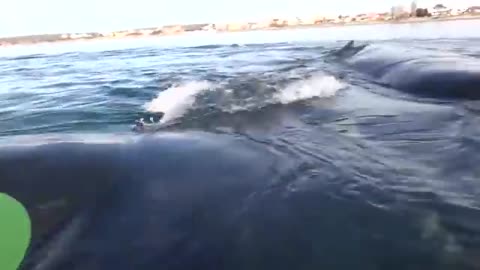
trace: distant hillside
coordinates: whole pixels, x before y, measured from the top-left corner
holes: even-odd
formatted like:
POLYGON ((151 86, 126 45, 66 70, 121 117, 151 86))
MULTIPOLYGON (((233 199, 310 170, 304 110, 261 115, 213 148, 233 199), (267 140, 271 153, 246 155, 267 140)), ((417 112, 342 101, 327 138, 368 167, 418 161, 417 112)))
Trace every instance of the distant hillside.
POLYGON ((62 34, 50 34, 46 35, 32 35, 26 36, 12 37, 0 38, 0 44, 4 43, 13 44, 31 43, 44 42, 52 42, 57 41, 62 38, 62 34))
MULTIPOLYGON (((61 40, 69 40, 72 38, 67 37, 66 38, 64 34, 47 34, 43 35, 32 35, 13 37, 8 37, 0 38, 0 46, 3 44, 8 44, 12 45, 19 44, 27 44, 36 43, 51 42, 55 42, 61 40)), ((86 33, 86 35, 83 39, 92 39, 100 37, 104 36, 103 35, 99 33, 86 33)))
MULTIPOLYGON (((63 40, 71 40, 78 39, 78 34, 76 38, 72 37, 76 34, 46 34, 44 35, 32 35, 13 37, 8 37, 0 38, 0 46, 4 45, 27 44, 49 42, 55 42, 63 40)), ((127 30, 115 32, 111 33, 120 33, 125 32, 125 36, 139 36, 144 35, 145 31, 150 31, 149 35, 160 35, 165 33, 164 29, 175 28, 179 28, 180 31, 190 32, 191 31, 201 31, 210 24, 190 24, 188 25, 177 25, 173 26, 155 27, 136 29, 127 31, 127 30)), ((105 37, 105 35, 99 33, 91 32, 81 34, 81 39, 93 39, 98 38, 105 37)), ((108 38, 108 36, 113 36, 111 35, 106 34, 108 38)))

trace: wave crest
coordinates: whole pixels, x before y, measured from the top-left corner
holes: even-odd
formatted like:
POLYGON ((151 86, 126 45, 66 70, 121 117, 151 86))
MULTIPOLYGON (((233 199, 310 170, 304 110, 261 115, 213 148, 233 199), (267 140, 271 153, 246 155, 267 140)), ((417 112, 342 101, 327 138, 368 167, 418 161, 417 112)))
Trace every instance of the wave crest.
POLYGON ((198 81, 190 82, 171 87, 159 93, 156 98, 144 105, 145 109, 150 112, 163 112, 164 116, 161 120, 160 125, 180 118, 193 110, 197 119, 205 110, 232 113, 243 111, 255 111, 270 105, 279 104, 285 105, 314 98, 330 97, 335 95, 337 91, 343 88, 343 84, 334 77, 320 72, 302 80, 298 80, 282 85, 270 85, 264 82, 251 79, 233 80, 229 82, 216 84, 208 81, 198 81))
POLYGON ((277 103, 287 104, 293 102, 309 99, 317 97, 330 97, 335 95, 337 91, 343 88, 343 84, 334 77, 332 76, 328 76, 321 74, 323 75, 317 75, 305 80, 295 82, 290 84, 282 90, 278 92, 275 96, 277 103))
POLYGON ((169 122, 183 116, 194 103, 195 101, 195 96, 201 92, 207 90, 212 87, 211 83, 204 81, 195 81, 184 84, 171 87, 159 93, 156 98, 144 105, 146 110, 152 112, 162 112, 165 114, 161 120, 161 123, 169 122))

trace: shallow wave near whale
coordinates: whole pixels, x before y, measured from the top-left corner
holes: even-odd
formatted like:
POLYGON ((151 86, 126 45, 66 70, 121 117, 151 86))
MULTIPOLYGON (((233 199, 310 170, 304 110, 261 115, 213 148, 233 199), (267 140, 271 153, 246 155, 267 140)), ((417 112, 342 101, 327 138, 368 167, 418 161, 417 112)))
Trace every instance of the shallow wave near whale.
MULTIPOLYGON (((13 195, 27 205, 33 221, 33 242, 24 265, 24 270, 188 269, 478 269, 480 249, 480 186, 477 180, 480 173, 480 120, 475 102, 463 101, 476 98, 466 90, 454 93, 454 88, 420 88, 421 82, 446 69, 453 71, 453 62, 441 59, 452 56, 456 65, 474 67, 480 53, 477 39, 415 41, 407 40, 365 41, 366 47, 345 47, 346 41, 332 42, 219 45, 173 48, 146 47, 121 50, 28 56, 0 60, 5 75, 0 81, 6 91, 0 91, 0 190, 13 195), (159 111, 164 112, 165 127, 153 134, 135 134, 128 129, 135 119, 159 111), (408 88, 401 77, 414 87, 408 88)), ((449 79, 458 80, 468 77, 457 76, 449 79)))

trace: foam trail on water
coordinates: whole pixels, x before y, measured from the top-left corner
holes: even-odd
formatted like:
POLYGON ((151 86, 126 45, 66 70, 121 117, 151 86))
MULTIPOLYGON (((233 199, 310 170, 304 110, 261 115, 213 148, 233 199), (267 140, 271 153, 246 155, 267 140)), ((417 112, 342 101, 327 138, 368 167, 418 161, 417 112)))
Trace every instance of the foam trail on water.
POLYGON ((274 99, 275 103, 287 104, 298 101, 305 100, 317 97, 330 97, 335 95, 337 91, 344 87, 344 85, 334 77, 322 74, 318 74, 307 79, 302 81, 298 81, 290 84, 286 87, 278 92, 274 95, 274 99))
POLYGON ((144 107, 147 111, 154 112, 162 112, 165 114, 161 120, 161 123, 165 123, 183 116, 194 103, 196 95, 204 91, 209 90, 212 86, 208 81, 195 81, 180 85, 171 87, 159 93, 156 98, 144 105, 144 107))
POLYGON ((206 106, 201 99, 197 100, 200 95, 212 93, 218 110, 231 113, 242 111, 250 111, 274 104, 287 104, 314 98, 330 97, 335 95, 337 91, 345 86, 334 77, 320 73, 300 81, 296 81, 289 84, 285 87, 279 88, 270 93, 264 91, 261 87, 257 89, 252 89, 248 96, 238 97, 232 94, 236 91, 241 91, 246 90, 241 88, 229 89, 216 84, 214 85, 207 81, 195 81, 171 87, 159 93, 157 97, 144 105, 146 110, 152 112, 161 112, 165 113, 159 124, 163 124, 181 118, 191 109, 200 109, 206 106), (208 93, 205 91, 213 91, 208 93))

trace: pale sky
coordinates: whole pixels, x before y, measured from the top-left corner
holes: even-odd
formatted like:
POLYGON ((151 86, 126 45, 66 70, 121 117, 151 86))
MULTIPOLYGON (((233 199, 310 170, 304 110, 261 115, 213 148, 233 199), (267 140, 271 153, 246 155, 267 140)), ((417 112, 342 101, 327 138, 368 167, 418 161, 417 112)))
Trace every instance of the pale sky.
MULTIPOLYGON (((97 31, 107 31, 182 23, 205 23, 244 21, 255 21, 277 17, 284 17, 349 14, 389 11, 391 6, 401 4, 409 6, 411 1, 403 0, 279 0, 155 0, 1 0, 0 9, 0 36, 52 33, 97 31)), ((419 6, 430 6, 438 1, 445 5, 467 6, 476 4, 480 6, 480 0, 417 0, 419 6)))

